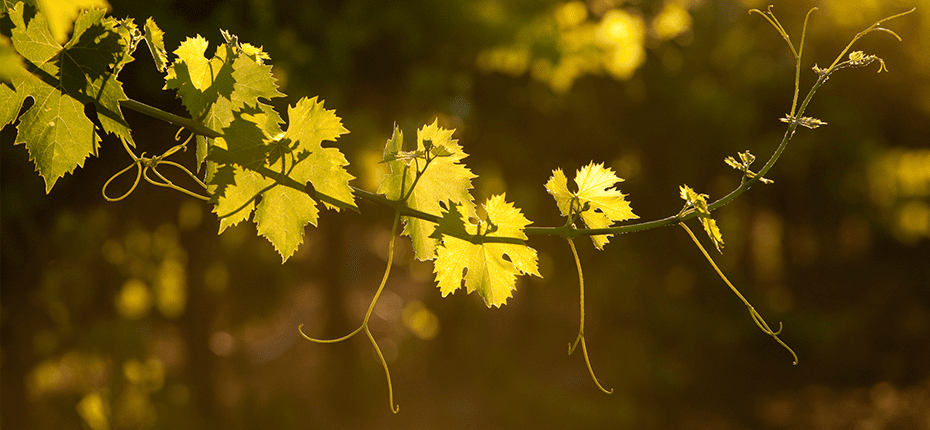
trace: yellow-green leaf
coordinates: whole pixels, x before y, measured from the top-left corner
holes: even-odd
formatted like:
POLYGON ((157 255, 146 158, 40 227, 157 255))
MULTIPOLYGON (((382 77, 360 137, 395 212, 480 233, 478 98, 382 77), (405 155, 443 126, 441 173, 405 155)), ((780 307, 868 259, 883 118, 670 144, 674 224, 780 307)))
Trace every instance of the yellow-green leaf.
POLYGON ((477 224, 467 221, 459 210, 457 204, 451 203, 448 211, 444 213, 434 235, 441 238, 442 245, 437 248, 434 270, 440 291, 444 297, 458 289, 463 283, 468 293, 475 291, 483 298, 488 307, 504 305, 515 289, 516 276, 528 274, 541 277, 538 271, 536 251, 521 242, 526 239, 523 229, 530 223, 516 207, 505 201, 505 196, 501 194, 489 198, 484 206, 487 216, 477 224), (506 243, 490 242, 482 240, 494 237, 518 239, 520 243, 506 243), (446 234, 463 232, 474 237, 474 241, 469 241, 446 234))
POLYGON ((144 26, 145 31, 144 35, 144 39, 153 57, 156 67, 159 72, 164 72, 167 67, 167 52, 164 46, 164 32, 158 27, 153 18, 149 17, 144 26))
MULTIPOLYGON (((616 184, 622 181, 611 169, 604 167, 603 163, 596 164, 592 162, 577 171, 574 181, 579 191, 575 192, 568 191, 567 179, 561 169, 556 169, 546 184, 546 189, 554 198, 563 216, 570 217, 579 215, 587 228, 596 229, 611 227, 615 222, 639 218, 632 211, 629 202, 625 199, 626 195, 614 188, 616 184)), ((597 249, 602 250, 611 235, 597 235, 591 237, 597 249)))
MULTIPOLYGON (((396 126, 393 135, 386 145, 385 156, 392 173, 386 175, 377 192, 384 195, 390 200, 399 200, 406 197, 406 205, 411 208, 438 216, 444 210, 439 202, 452 202, 462 207, 466 216, 475 216, 473 197, 468 191, 472 188, 471 179, 477 177, 460 161, 468 156, 452 137, 453 131, 438 126, 438 119, 433 123, 418 130, 416 151, 409 153, 402 152, 403 134, 396 126), (431 160, 426 167, 426 157, 430 153, 431 160), (422 171, 421 177, 417 181, 417 171, 422 171), (442 154, 433 157, 438 151, 442 154), (427 141, 431 148, 427 149, 427 141)), ((416 258, 420 260, 430 260, 435 258, 437 240, 430 237, 434 230, 434 224, 417 218, 404 217, 405 226, 403 233, 411 237, 416 258)))
POLYGON ((718 251, 722 253, 722 249, 725 245, 720 231, 715 220, 711 217, 707 202, 708 195, 697 193, 687 185, 682 185, 680 188, 680 197, 685 200, 687 205, 693 208, 698 213, 704 229, 708 236, 714 243, 718 251))

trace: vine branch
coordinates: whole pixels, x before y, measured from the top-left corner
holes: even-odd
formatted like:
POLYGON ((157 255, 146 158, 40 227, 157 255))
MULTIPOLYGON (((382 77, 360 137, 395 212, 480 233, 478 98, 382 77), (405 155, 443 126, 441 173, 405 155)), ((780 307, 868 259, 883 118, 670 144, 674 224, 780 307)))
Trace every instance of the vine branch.
MULTIPOLYGON (((787 32, 768 7, 767 13, 754 8, 749 12, 761 14, 775 28, 788 44, 796 60, 794 95, 790 112, 787 117, 788 127, 780 143, 760 171, 725 196, 709 204, 707 209, 711 212, 727 204, 747 191, 771 169, 784 151, 799 125, 809 125, 803 116, 813 96, 834 71, 844 67, 865 65, 878 58, 874 56, 866 57, 866 61, 851 59, 841 63, 843 57, 862 36, 874 31, 886 32, 901 40, 895 32, 880 26, 885 22, 914 12, 916 8, 882 19, 857 34, 827 69, 814 68, 818 73, 817 79, 799 106, 797 104, 799 92, 801 60, 808 21, 815 8, 810 9, 805 17, 800 45, 796 50, 787 32)), ((664 218, 612 227, 595 229, 577 228, 570 224, 557 227, 525 227, 524 232, 527 236, 544 235, 568 238, 609 234, 615 235, 641 231, 678 224, 699 216, 695 211, 687 211, 664 218)), ((194 133, 211 138, 223 137, 222 133, 215 131, 192 119, 181 117, 131 99, 119 101, 121 106, 173 124, 187 128, 194 133)), ((351 186, 356 197, 392 209, 402 216, 416 218, 438 224, 440 217, 408 207, 403 199, 396 201, 357 187, 351 186)), ((309 193, 306 185, 264 167, 256 167, 252 169, 266 176, 276 178, 278 184, 309 193)), ((522 239, 506 237, 482 237, 452 232, 451 236, 474 243, 526 243, 522 239)), ((329 204, 359 210, 351 204, 316 191, 316 197, 329 204)), ((211 148, 215 151, 222 151, 222 148, 211 148)))

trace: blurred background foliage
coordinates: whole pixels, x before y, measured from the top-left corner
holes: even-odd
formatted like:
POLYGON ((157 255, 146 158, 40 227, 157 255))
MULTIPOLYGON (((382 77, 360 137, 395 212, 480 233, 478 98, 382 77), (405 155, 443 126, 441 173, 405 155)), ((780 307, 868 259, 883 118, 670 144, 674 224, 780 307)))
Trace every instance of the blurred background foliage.
MULTIPOLYGON (((918 6, 916 13, 887 24, 905 39, 901 44, 884 34, 872 34, 857 47, 886 59, 890 73, 874 75, 873 68, 841 71, 822 88, 807 111, 830 126, 799 131, 770 176, 774 180, 715 212, 727 245, 717 262, 770 322, 784 321, 783 339, 801 356, 796 368, 782 348, 761 333, 683 233, 674 227, 618 237, 601 253, 579 240, 587 282, 587 338, 597 376, 616 393, 604 396, 592 385, 581 357, 564 354, 577 331, 577 281, 569 250, 560 239, 534 237, 544 279, 523 279, 506 307, 488 310, 475 295, 440 298, 428 263, 414 261, 407 239, 399 241, 394 270, 370 325, 391 367, 399 415, 389 412, 382 370, 369 344, 360 338, 336 345, 317 345, 299 339, 297 324, 315 336, 340 336, 357 326, 380 279, 389 241, 390 212, 362 201, 360 214, 327 212, 287 265, 247 222, 216 235, 218 223, 206 204, 163 189, 141 187, 122 203, 105 203, 99 192, 104 181, 130 161, 111 138, 96 157, 43 196, 43 185, 9 126, 2 131, 2 411, 2 427, 42 429, 357 428, 817 428, 930 428, 930 55, 930 0, 783 0, 773 10, 797 41, 805 12, 814 6, 802 70, 802 91, 813 82, 812 64, 828 65, 855 33, 882 17, 918 6)), ((606 162, 627 180, 620 187, 643 220, 664 217, 679 211, 678 185, 686 183, 716 199, 739 184, 740 177, 721 160, 746 149, 766 160, 786 129, 777 119, 790 110, 794 61, 780 37, 762 18, 746 12, 768 4, 752 0, 433 1, 153 0, 111 3, 115 17, 154 18, 165 31, 168 50, 198 33, 219 44, 221 28, 268 51, 286 99, 274 100, 279 111, 302 96, 321 96, 352 132, 338 141, 359 187, 375 190, 386 168, 377 162, 395 121, 409 133, 437 117, 443 127, 454 128, 469 157, 479 200, 504 191, 537 226, 562 224, 544 185, 554 167, 572 171, 592 160, 606 162)), ((129 97, 184 115, 142 48, 122 75, 129 97)), ((126 111, 141 151, 159 152, 172 143, 176 129, 126 111)))

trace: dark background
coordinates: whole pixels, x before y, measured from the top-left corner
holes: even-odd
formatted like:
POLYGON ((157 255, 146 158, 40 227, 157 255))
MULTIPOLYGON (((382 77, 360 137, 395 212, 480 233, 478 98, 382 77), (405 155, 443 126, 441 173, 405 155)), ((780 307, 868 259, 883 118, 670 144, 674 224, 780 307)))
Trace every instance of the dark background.
MULTIPOLYGON (((878 65, 838 72, 816 95, 807 113, 830 124, 815 130, 800 129, 771 173, 774 185, 760 185, 714 213, 727 245, 717 262, 770 324, 785 323, 782 337, 799 355, 800 363, 755 327, 745 309, 679 228, 670 227, 617 237, 600 253, 585 239, 577 240, 586 279, 586 336, 593 366, 612 396, 597 391, 579 354, 566 356, 566 346, 578 333, 578 286, 569 248, 559 238, 531 237, 544 279, 520 277, 514 297, 502 309, 487 309, 476 295, 440 298, 428 263, 413 261, 408 238, 400 239, 392 274, 370 324, 390 364, 399 414, 390 413, 382 368, 364 335, 337 345, 315 345, 298 337, 297 324, 317 337, 338 337, 358 326, 383 272, 392 213, 362 200, 359 213, 324 211, 296 255, 283 265, 271 245, 246 222, 221 234, 210 206, 175 192, 143 184, 121 203, 106 203, 99 191, 108 177, 130 163, 117 141, 108 136, 98 157, 59 181, 49 195, 10 126, 2 130, 2 411, 4 429, 202 428, 580 428, 771 429, 930 428, 930 60, 930 3, 923 1, 777 1, 774 10, 797 43, 805 12, 814 6, 802 67, 802 97, 814 80, 811 65, 828 66, 856 32, 882 17, 918 6, 918 12, 888 23, 905 41, 877 32, 856 47, 886 59, 890 73, 875 74, 878 65), (410 316, 434 316, 419 326, 410 316), (432 339, 417 329, 439 329, 432 339)), ((739 184, 739 175, 721 160, 749 148, 764 163, 787 128, 777 120, 790 110, 794 69, 786 44, 762 17, 745 13, 766 3, 750 1, 685 2, 692 22, 686 32, 669 39, 645 37, 645 60, 627 80, 599 72, 581 75, 563 92, 521 70, 509 74, 492 70, 481 60, 490 50, 533 38, 526 29, 552 22, 558 3, 534 1, 297 1, 113 2, 114 17, 156 18, 171 52, 185 38, 200 34, 216 46, 222 28, 267 51, 287 98, 273 101, 280 112, 303 96, 321 96, 351 132, 335 143, 349 158, 356 185, 374 192, 386 167, 376 163, 396 121, 408 135, 438 117, 468 152, 478 200, 503 191, 537 227, 563 223, 543 185, 557 166, 570 176, 593 159, 617 170, 634 211, 645 221, 669 216, 682 208, 677 186, 685 183, 716 200, 739 184)), ((129 97, 184 115, 142 46, 121 76, 129 97)), ((174 127, 126 111, 140 151, 159 152, 173 144, 174 127)), ((588 2, 590 23, 612 6, 643 18, 647 28, 664 5, 661 1, 588 2)), ((532 57, 560 58, 548 34, 536 35, 532 57)), ((177 159, 192 165, 191 150, 177 159)))

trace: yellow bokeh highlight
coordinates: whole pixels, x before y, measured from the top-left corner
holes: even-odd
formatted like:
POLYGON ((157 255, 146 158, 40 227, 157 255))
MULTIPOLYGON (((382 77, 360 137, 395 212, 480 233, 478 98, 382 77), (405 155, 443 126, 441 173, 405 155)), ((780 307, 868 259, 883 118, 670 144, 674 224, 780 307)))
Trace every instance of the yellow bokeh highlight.
POLYGON ((667 40, 675 37, 690 30, 692 23, 691 15, 682 7, 673 3, 666 3, 662 10, 652 21, 652 28, 656 36, 662 40, 667 40))
POLYGON ((405 326, 417 337, 423 340, 430 340, 436 337, 439 332, 439 318, 420 301, 412 301, 402 310, 402 320, 405 326))
POLYGON ((524 73, 527 69, 530 58, 530 50, 526 47, 515 46, 511 47, 501 47, 481 52, 477 58, 478 67, 487 70, 492 70, 505 73, 515 77, 524 73))
POLYGON ((930 204, 924 201, 910 201, 901 206, 897 212, 897 219, 896 226, 905 241, 910 241, 922 238, 930 238, 930 204))
POLYGON ((888 212, 892 229, 900 241, 907 243, 914 243, 924 238, 930 238, 930 149, 892 149, 879 157, 869 166, 869 193, 873 204, 888 212))
POLYGON ((116 307, 119 314, 125 318, 133 320, 145 317, 150 311, 152 304, 152 299, 150 291, 144 282, 135 278, 125 281, 116 299, 116 307))
POLYGON ((130 385, 121 391, 119 398, 115 405, 114 424, 115 428, 137 429, 152 428, 156 422, 158 413, 155 405, 150 396, 142 389, 134 385, 130 385))
POLYGON ((42 361, 31 370, 27 378, 25 378, 27 391, 31 397, 38 397, 57 393, 78 392, 85 392, 101 384, 107 373, 106 364, 101 358, 96 356, 77 352, 69 352, 57 359, 51 358, 42 361))
MULTIPOLYGON (((567 93, 577 80, 587 75, 608 75, 617 80, 629 80, 646 59, 645 42, 647 26, 643 18, 624 9, 597 8, 589 9, 586 3, 577 0, 559 4, 517 30, 513 44, 486 49, 479 53, 476 60, 478 68, 486 72, 501 72, 517 77, 528 72, 533 79, 548 84, 554 93, 567 93)), ((670 2, 650 25, 658 26, 655 31, 663 40, 690 31, 692 20, 686 9, 670 2)))
POLYGON ((604 68, 617 79, 624 80, 629 79, 635 71, 645 60, 644 38, 645 32, 645 24, 640 17, 634 16, 621 10, 610 10, 603 18, 597 31, 597 40, 605 49, 603 56, 604 68))
POLYGON ((85 395, 77 405, 77 411, 89 428, 93 430, 107 430, 110 428, 109 421, 110 411, 104 396, 99 393, 93 392, 85 395))
POLYGON ((178 225, 181 230, 190 231, 195 229, 203 222, 203 215, 202 202, 191 199, 183 202, 178 211, 178 225))
POLYGON ((172 319, 180 317, 183 313, 185 309, 187 296, 186 285, 186 271, 185 267, 178 259, 168 258, 163 261, 159 268, 157 282, 155 287, 156 305, 160 313, 167 318, 172 319))
POLYGON ((565 28, 577 26, 586 20, 588 16, 587 7, 583 2, 579 1, 568 2, 557 7, 554 13, 555 19, 560 28, 565 28))
POLYGON ((157 392, 163 387, 165 378, 165 371, 163 362, 154 356, 144 362, 134 359, 130 359, 123 363, 123 374, 127 381, 138 386, 146 392, 157 392))

